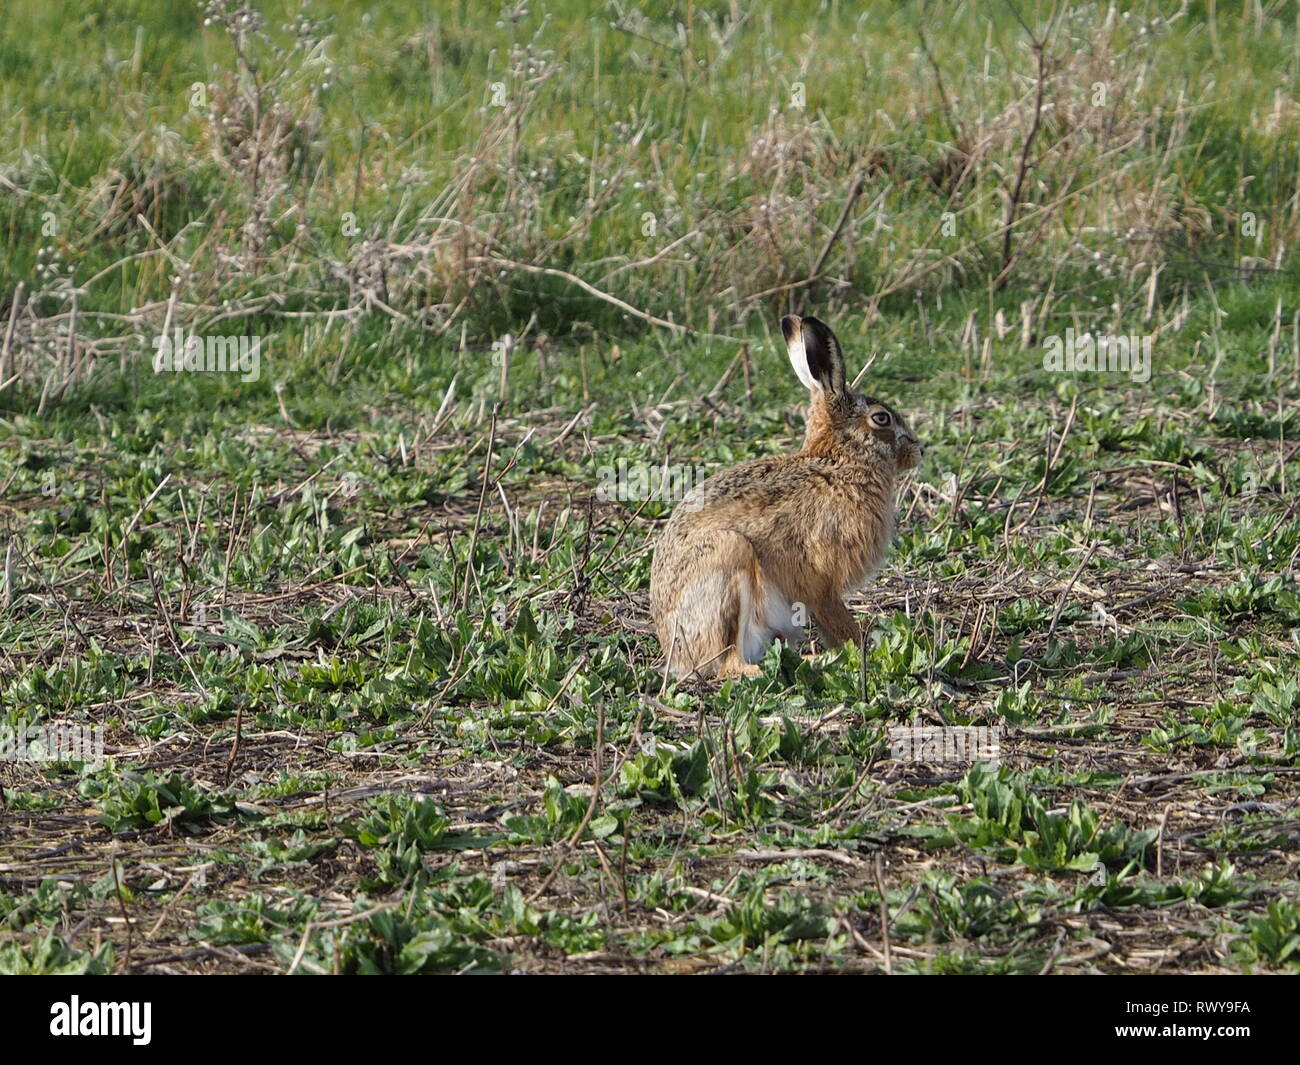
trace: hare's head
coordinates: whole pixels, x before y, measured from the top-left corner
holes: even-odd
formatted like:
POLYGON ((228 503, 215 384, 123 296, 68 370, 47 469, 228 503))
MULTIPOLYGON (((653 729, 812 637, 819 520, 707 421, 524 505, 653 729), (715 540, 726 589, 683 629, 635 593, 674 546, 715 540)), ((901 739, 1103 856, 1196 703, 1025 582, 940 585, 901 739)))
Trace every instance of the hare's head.
POLYGON ((854 392, 847 383, 842 350, 831 329, 818 318, 789 315, 781 319, 781 325, 795 373, 812 394, 805 445, 806 452, 828 455, 837 451, 846 451, 872 460, 900 472, 918 466, 924 449, 902 416, 885 402, 854 392))

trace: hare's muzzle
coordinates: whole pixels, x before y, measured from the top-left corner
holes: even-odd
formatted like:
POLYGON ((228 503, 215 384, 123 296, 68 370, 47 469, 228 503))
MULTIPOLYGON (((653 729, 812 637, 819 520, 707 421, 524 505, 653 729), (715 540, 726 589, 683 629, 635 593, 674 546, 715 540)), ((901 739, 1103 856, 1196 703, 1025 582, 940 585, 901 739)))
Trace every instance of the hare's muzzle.
POLYGON ((924 455, 924 445, 914 438, 909 436, 899 441, 899 446, 897 450, 897 466, 900 472, 917 467, 924 455))

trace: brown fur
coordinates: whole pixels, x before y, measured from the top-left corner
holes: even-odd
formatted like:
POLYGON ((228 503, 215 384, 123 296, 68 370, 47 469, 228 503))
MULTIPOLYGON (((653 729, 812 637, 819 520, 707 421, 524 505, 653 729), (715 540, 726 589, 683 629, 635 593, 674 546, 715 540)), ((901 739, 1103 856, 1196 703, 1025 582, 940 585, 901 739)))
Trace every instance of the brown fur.
POLYGON ((812 390, 804 447, 796 454, 756 459, 708 478, 678 506, 657 543, 651 573, 651 606, 670 673, 723 676, 754 672, 762 651, 775 635, 791 637, 797 629, 797 606, 802 604, 827 642, 836 645, 858 638, 859 628, 842 600, 845 593, 861 586, 880 568, 893 531, 895 482, 899 473, 918 464, 922 449, 901 417, 880 401, 858 395, 843 385, 842 358, 830 330, 815 319, 785 319, 782 328, 825 331, 836 367, 808 364, 825 384, 812 390), (791 631, 770 633, 772 620, 785 620, 791 631), (872 418, 888 413, 889 425, 877 425, 872 418))

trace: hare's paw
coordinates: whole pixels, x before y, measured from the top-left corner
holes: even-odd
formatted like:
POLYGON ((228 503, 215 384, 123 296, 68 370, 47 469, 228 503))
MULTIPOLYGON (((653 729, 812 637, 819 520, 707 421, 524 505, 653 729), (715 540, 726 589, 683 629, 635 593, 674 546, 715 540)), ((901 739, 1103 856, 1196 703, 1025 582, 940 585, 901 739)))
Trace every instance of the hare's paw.
POLYGON ((740 676, 758 676, 762 674, 762 670, 758 665, 746 662, 738 655, 733 652, 721 663, 716 674, 717 679, 740 676))

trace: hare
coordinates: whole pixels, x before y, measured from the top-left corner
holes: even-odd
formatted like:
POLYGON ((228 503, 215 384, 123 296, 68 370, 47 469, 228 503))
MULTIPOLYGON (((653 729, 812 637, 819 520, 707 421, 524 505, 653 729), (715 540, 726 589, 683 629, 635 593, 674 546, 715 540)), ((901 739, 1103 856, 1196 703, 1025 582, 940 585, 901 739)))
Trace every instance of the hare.
POLYGON ((651 572, 651 609, 670 673, 677 676, 720 677, 759 673, 757 664, 774 638, 793 640, 802 636, 802 617, 810 613, 825 641, 836 646, 858 638, 860 629, 843 601, 844 593, 861 587, 879 570, 894 529, 895 484, 899 474, 918 465, 924 450, 902 417, 885 403, 854 392, 847 384, 842 350, 830 328, 817 318, 790 315, 780 321, 795 374, 811 393, 803 449, 794 454, 760 458, 712 476, 688 494, 674 512, 656 545, 651 572))

